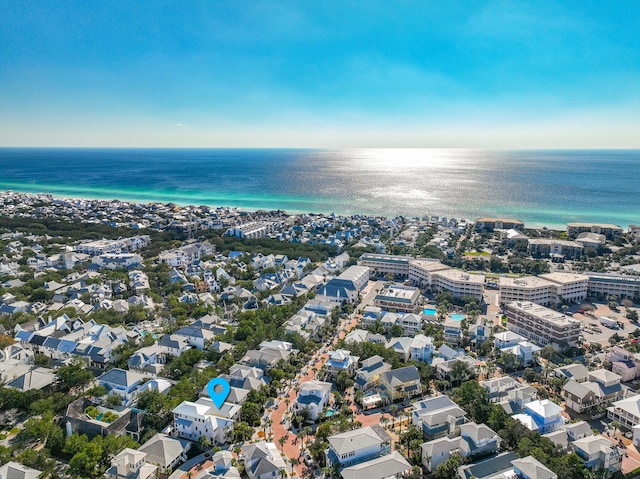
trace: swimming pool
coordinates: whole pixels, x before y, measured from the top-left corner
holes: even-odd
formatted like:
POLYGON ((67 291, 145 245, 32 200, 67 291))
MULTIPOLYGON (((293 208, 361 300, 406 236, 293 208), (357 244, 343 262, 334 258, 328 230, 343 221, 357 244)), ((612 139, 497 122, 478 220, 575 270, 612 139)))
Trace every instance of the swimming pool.
POLYGON ((465 315, 461 314, 452 314, 448 316, 451 317, 449 318, 455 321, 462 321, 465 317, 465 315))
POLYGON ((434 309, 427 308, 423 310, 423 314, 426 315, 431 316, 435 316, 436 314, 436 310, 434 309))
POLYGON ((330 417, 334 415, 335 414, 335 410, 333 409, 327 409, 325 413, 325 414, 326 417, 330 417))

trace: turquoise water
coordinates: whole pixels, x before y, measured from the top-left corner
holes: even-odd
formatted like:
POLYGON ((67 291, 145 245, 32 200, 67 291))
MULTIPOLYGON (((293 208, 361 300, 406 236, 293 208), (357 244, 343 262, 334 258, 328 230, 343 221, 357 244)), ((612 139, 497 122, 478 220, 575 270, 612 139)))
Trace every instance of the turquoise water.
POLYGON ((431 316, 435 316, 436 314, 436 310, 434 309, 430 309, 428 308, 423 310, 423 314, 426 315, 431 316))
POLYGON ((420 149, 317 150, 265 149, 32 149, 0 148, 0 190, 10 189, 27 192, 47 192, 62 196, 132 200, 142 202, 153 201, 240 207, 246 209, 281 209, 291 212, 318 212, 343 214, 404 215, 435 215, 473 219, 482 216, 509 216, 524 220, 528 226, 564 227, 570 221, 612 222, 624 226, 640 222, 640 196, 636 187, 640 182, 640 150, 490 151, 474 150, 420 149))
POLYGON ((96 416, 96 420, 101 421, 104 416, 103 412, 102 414, 101 412, 100 414, 96 416))
POLYGON ((335 410, 333 409, 327 409, 325 415, 326 417, 330 417, 334 415, 335 414, 335 410))
POLYGON ((465 315, 459 314, 452 314, 448 316, 451 320, 458 321, 462 321, 465 317, 465 315))

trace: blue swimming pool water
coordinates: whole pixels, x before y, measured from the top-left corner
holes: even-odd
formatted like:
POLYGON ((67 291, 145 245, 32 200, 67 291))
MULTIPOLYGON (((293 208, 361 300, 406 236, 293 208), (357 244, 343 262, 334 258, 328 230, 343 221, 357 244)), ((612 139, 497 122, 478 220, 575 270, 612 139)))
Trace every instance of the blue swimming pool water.
POLYGON ((459 314, 452 314, 448 316, 453 320, 456 321, 462 321, 465 317, 465 315, 459 314))
POLYGON ((436 315, 436 311, 435 309, 431 309, 427 308, 423 310, 423 314, 425 315, 434 316, 436 315))

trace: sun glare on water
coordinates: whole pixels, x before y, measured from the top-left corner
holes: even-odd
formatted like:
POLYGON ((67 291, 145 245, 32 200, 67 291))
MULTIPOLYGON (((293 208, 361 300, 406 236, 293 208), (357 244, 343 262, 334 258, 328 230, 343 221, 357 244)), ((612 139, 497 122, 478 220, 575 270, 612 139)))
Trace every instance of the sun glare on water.
POLYGON ((351 151, 354 159, 363 163, 363 167, 373 170, 413 169, 434 168, 454 168, 459 165, 459 160, 461 156, 461 150, 457 149, 426 149, 418 148, 414 149, 404 148, 388 148, 386 149, 360 149, 351 151))

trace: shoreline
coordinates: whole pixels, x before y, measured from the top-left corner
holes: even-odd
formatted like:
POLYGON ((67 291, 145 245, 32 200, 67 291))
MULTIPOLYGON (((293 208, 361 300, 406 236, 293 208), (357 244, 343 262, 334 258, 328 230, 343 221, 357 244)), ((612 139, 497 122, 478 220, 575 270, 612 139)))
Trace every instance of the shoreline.
MULTIPOLYGON (((36 198, 42 196, 50 197, 54 200, 69 201, 83 201, 116 202, 139 205, 150 207, 155 204, 174 204, 182 208, 194 208, 205 207, 213 209, 227 209, 249 214, 261 211, 278 211, 288 216, 295 216, 300 215, 354 217, 353 216, 389 219, 401 217, 408 218, 434 217, 443 218, 455 218, 460 222, 475 223, 478 218, 465 218, 459 215, 440 215, 436 214, 410 215, 400 214, 393 216, 370 213, 349 213, 314 211, 304 211, 280 207, 250 206, 241 206, 229 204, 217 204, 197 203, 170 198, 158 199, 127 197, 125 195, 116 197, 108 195, 61 195, 57 193, 41 190, 37 192, 18 189, 0 189, 0 196, 12 193, 20 195, 26 195, 36 198)), ((574 221, 567 220, 564 224, 549 223, 545 224, 528 222, 518 217, 502 215, 493 213, 482 217, 511 218, 523 221, 526 229, 544 229, 554 231, 566 231, 566 224, 574 221)), ((618 224, 626 231, 631 224, 618 224)), ((586 222, 597 224, 601 222, 595 220, 586 222)))

